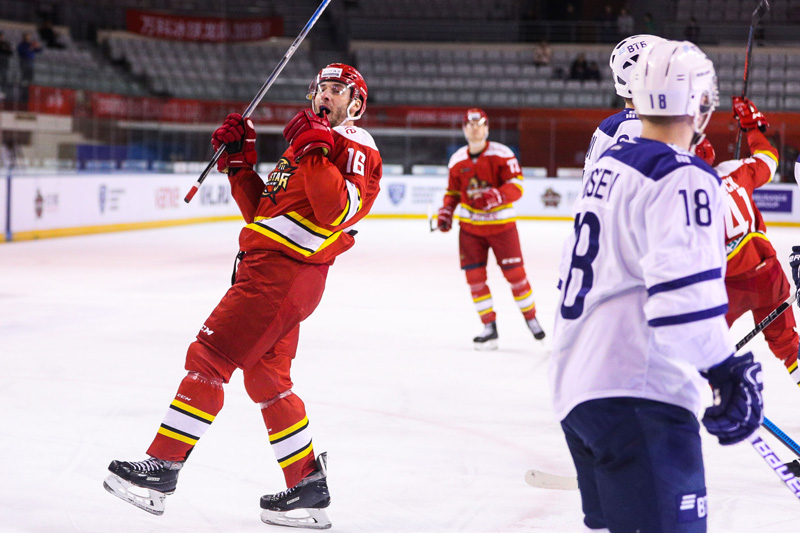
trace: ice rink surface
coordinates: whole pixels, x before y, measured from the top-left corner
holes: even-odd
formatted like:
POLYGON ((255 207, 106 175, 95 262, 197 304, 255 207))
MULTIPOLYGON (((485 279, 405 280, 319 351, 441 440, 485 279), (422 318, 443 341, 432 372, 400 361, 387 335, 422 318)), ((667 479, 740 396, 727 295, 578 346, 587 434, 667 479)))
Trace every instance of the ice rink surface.
MULTIPOLYGON (((101 486, 111 459, 141 460, 181 380, 185 350, 229 284, 240 223, 218 223, 0 245, 0 382, 2 477, 0 484, 0 530, 4 532, 181 533, 287 531, 259 522, 259 496, 285 488, 258 409, 246 395, 239 372, 226 388, 226 405, 181 472, 177 493, 167 498, 164 516, 152 516, 108 494, 101 486)), ((304 323, 294 371, 295 391, 305 401, 317 452, 328 450, 332 504, 328 512, 336 532, 581 532, 579 492, 537 489, 524 484, 523 473, 531 467, 559 474, 574 474, 560 428, 551 416, 547 377, 548 339, 542 344, 532 339, 495 264, 488 272, 498 314, 499 352, 475 352, 470 339, 482 330, 457 261, 457 233, 429 233, 424 220, 367 220, 360 224, 356 246, 337 260, 329 274, 327 291, 316 313, 304 323)), ((703 432, 711 532, 797 532, 800 504, 747 443, 724 448, 703 432)), ((543 327, 551 334, 557 299, 556 264, 571 222, 519 222, 525 261, 543 327)), ((759 335, 749 345, 764 366, 766 415, 795 440, 800 439, 800 392, 759 335)), ((800 229, 773 227, 768 233, 785 268, 791 245, 800 243, 800 229)), ((753 327, 749 314, 733 326, 737 341, 753 327)), ((793 454, 770 436, 771 447, 787 462, 793 454)))

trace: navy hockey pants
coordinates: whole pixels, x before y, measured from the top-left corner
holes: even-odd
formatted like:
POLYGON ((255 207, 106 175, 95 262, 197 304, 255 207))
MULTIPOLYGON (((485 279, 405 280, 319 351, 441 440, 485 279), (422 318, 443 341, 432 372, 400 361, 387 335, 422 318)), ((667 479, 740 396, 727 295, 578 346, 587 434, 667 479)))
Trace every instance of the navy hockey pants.
POLYGON ((698 420, 691 412, 675 405, 635 398, 609 398, 588 401, 576 406, 561 423, 578 475, 585 525, 591 529, 607 528, 613 533, 702 533, 706 531, 706 491, 698 420))

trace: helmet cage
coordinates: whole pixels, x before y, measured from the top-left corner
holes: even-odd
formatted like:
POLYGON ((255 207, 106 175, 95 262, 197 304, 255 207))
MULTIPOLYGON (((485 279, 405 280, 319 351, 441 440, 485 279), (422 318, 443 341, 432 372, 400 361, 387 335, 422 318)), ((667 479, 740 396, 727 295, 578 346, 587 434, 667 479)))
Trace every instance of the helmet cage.
POLYGON ((664 41, 664 39, 655 35, 645 34, 640 34, 629 37, 619 42, 615 47, 609 59, 609 63, 613 76, 616 93, 623 98, 632 98, 632 94, 629 85, 631 73, 641 54, 649 48, 660 42, 664 41))

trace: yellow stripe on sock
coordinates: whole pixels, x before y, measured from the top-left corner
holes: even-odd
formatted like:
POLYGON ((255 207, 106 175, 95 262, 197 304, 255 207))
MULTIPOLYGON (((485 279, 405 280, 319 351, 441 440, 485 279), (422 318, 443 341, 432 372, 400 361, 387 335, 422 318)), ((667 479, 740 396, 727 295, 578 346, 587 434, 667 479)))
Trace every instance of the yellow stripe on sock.
POLYGON ((166 429, 162 427, 160 427, 157 433, 161 434, 167 437, 195 446, 198 440, 182 435, 166 429))
POLYGON ((270 442, 277 440, 283 437, 296 431, 308 423, 307 415, 304 419, 297 423, 282 431, 270 435, 269 438, 270 442))
POLYGON ((535 308, 535 303, 528 306, 520 309, 521 311, 521 312, 525 313, 535 308))
POLYGON ((176 399, 172 401, 172 405, 178 408, 201 418, 210 422, 214 422, 215 416, 204 412, 197 409, 176 399))
POLYGON ((285 468, 290 465, 309 455, 313 450, 313 446, 311 442, 307 447, 296 454, 285 460, 279 463, 281 468, 285 468))

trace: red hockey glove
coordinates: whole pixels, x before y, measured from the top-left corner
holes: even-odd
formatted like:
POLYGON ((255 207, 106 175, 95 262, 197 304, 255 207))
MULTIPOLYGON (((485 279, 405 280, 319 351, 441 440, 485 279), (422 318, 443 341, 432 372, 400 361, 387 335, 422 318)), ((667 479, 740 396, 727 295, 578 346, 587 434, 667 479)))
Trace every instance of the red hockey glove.
POLYGON ((695 154, 706 163, 710 166, 714 167, 713 166, 715 159, 715 151, 713 146, 707 138, 704 138, 695 148, 695 154))
POLYGON ((763 134, 768 126, 768 121, 750 100, 745 97, 733 96, 732 103, 734 118, 738 121, 741 129, 746 131, 757 127, 763 134))
POLYGON ((504 200, 503 194, 497 188, 488 188, 474 197, 472 204, 475 208, 482 210, 490 210, 503 204, 504 200))
POLYGON ((293 149, 296 158, 298 159, 311 150, 317 148, 321 148, 326 156, 333 148, 333 139, 331 127, 326 114, 321 117, 317 116, 310 110, 306 110, 299 113, 288 123, 283 132, 284 137, 290 144, 293 149))
POLYGON ((216 163, 219 172, 235 174, 241 167, 252 171, 257 159, 257 153, 255 149, 255 141, 256 135, 253 124, 249 118, 245 119, 239 113, 232 113, 227 116, 221 127, 214 131, 212 135, 212 145, 215 151, 225 144, 225 150, 216 163))
POLYGON ((437 225, 439 230, 443 232, 448 232, 452 228, 453 216, 453 208, 448 206, 443 206, 438 210, 437 221, 437 225))

